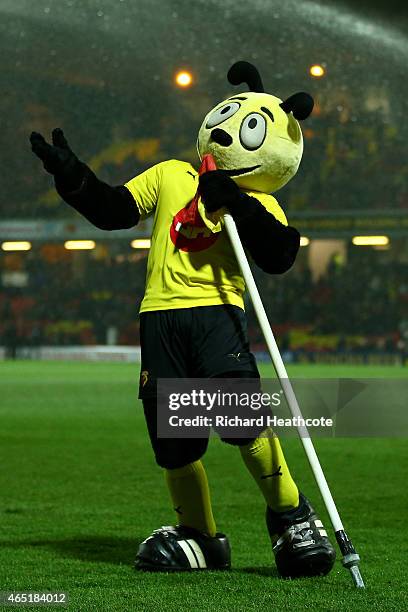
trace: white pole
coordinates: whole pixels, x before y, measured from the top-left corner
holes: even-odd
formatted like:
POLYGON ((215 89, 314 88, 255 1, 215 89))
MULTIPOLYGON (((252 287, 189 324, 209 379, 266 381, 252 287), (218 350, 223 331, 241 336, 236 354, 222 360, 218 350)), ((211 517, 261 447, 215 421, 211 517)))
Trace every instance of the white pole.
MULTIPOLYGON (((282 387, 287 402, 293 416, 303 418, 294 392, 268 319, 242 244, 234 221, 230 214, 225 214, 224 218, 226 229, 243 275, 250 296, 276 372, 282 387)), ((306 427, 297 426, 297 430, 327 510, 335 532, 343 530, 343 526, 312 441, 306 427)))

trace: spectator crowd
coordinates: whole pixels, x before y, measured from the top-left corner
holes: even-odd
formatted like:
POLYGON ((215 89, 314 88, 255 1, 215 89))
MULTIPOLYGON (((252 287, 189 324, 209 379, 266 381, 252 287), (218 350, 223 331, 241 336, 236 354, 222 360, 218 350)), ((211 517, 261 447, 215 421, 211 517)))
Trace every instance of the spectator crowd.
MULTIPOLYGON (((360 351, 369 350, 394 351, 403 350, 408 332, 408 278, 406 264, 391 259, 372 249, 351 248, 346 263, 332 260, 324 274, 314 280, 305 258, 301 258, 291 271, 281 276, 268 276, 258 270, 254 270, 268 314, 282 349, 294 351, 360 351)), ((56 257, 55 261, 33 253, 15 256, 12 262, 24 272, 24 286, 10 286, 10 272, 0 271, 3 282, 0 288, 0 345, 12 347, 47 345, 90 345, 112 343, 123 345, 135 345, 139 343, 138 308, 143 295, 146 263, 144 255, 140 252, 136 254, 105 255, 102 259, 94 259, 87 253, 56 257)), ((263 343, 252 307, 248 300, 249 335, 253 349, 263 350, 263 343)))

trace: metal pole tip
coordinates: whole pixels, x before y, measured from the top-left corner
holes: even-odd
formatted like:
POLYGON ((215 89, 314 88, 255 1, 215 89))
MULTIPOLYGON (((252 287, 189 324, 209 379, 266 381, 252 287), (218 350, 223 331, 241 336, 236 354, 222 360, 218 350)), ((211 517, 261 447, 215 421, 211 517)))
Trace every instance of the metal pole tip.
POLYGON ((354 565, 349 568, 351 573, 354 584, 357 588, 365 588, 365 585, 358 566, 354 565))

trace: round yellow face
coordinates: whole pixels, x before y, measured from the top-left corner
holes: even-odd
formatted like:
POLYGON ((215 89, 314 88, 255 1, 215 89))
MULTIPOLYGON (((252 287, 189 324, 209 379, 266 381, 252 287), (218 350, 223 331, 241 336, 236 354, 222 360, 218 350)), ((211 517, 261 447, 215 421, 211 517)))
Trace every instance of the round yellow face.
POLYGON ((272 95, 264 93, 245 92, 226 99, 211 110, 205 118, 198 134, 197 147, 200 159, 209 152, 214 158, 218 169, 225 170, 242 189, 267 193, 275 192, 287 183, 296 173, 300 163, 303 151, 303 142, 302 133, 298 122, 291 113, 287 114, 280 106, 282 100, 272 95))

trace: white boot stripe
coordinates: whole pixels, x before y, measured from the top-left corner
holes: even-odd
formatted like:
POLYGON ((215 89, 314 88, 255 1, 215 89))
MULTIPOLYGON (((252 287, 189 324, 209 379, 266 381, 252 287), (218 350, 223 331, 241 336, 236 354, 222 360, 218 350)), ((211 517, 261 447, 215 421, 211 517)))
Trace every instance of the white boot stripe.
POLYGON ((196 554, 194 549, 191 545, 191 540, 189 539, 185 540, 185 541, 189 547, 196 561, 197 565, 197 567, 200 567, 199 561, 196 554))
POLYGON ((189 562, 192 569, 194 569, 198 568, 198 564, 194 554, 193 553, 188 543, 184 540, 179 540, 178 543, 184 552, 189 562))
POLYGON ((322 529, 319 529, 319 534, 322 536, 327 537, 327 533, 326 530, 322 529))
POLYGON ((317 528, 318 526, 318 528, 321 527, 319 528, 323 527, 322 521, 318 519, 314 521, 314 522, 317 528))
POLYGON ((198 566, 201 568, 205 568, 207 567, 205 559, 202 550, 196 541, 188 538, 187 543, 190 544, 190 545, 194 552, 198 562, 198 566))

